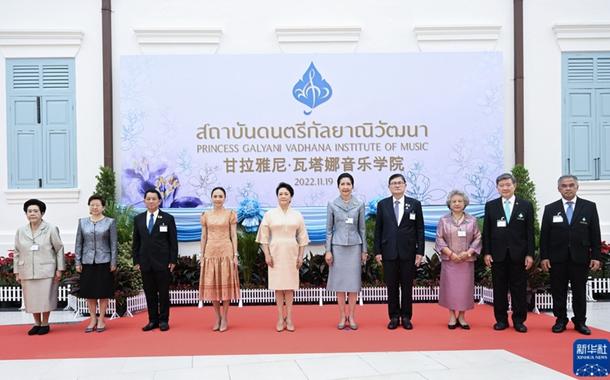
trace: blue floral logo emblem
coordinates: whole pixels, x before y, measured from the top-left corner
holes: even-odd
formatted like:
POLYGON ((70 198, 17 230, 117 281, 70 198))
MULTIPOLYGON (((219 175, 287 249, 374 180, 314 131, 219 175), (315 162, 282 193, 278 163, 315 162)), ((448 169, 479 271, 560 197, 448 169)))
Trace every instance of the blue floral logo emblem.
POLYGON ((312 62, 300 80, 294 85, 292 92, 295 99, 309 107, 309 111, 304 111, 304 115, 310 115, 314 108, 327 101, 332 97, 332 88, 323 78, 315 66, 312 62))

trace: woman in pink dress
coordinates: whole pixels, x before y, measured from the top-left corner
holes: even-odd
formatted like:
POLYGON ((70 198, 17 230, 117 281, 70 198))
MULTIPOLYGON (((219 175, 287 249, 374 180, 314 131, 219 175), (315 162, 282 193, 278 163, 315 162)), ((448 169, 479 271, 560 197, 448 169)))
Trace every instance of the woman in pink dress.
POLYGON ((299 211, 292 209, 290 205, 294 192, 292 186, 283 182, 278 185, 276 191, 279 207, 267 211, 264 216, 259 228, 256 241, 260 244, 265 256, 265 260, 268 267, 268 288, 274 290, 278 312, 278 321, 275 329, 280 332, 285 329, 291 332, 295 330, 292 317, 292 308, 294 292, 299 286, 299 270, 303 263, 304 248, 309 242, 308 236, 305 226, 303 217, 299 211))
POLYGON ((238 247, 236 227, 236 216, 235 211, 223 208, 227 192, 221 187, 217 187, 212 190, 211 196, 214 207, 202 214, 201 219, 202 232, 200 245, 202 255, 199 293, 202 300, 208 300, 212 302, 216 317, 216 321, 212 329, 214 331, 225 332, 228 328, 228 311, 231 300, 238 299, 240 294, 238 268, 238 247))
POLYGON ((446 203, 451 212, 440 219, 437 226, 436 239, 436 249, 440 254, 442 260, 439 299, 439 305, 449 309, 449 316, 448 329, 459 327, 466 330, 471 329, 465 318, 465 311, 474 308, 473 294, 474 290, 474 264, 481 249, 481 237, 476 218, 463 211, 470 202, 465 192, 454 190, 449 193, 446 203))

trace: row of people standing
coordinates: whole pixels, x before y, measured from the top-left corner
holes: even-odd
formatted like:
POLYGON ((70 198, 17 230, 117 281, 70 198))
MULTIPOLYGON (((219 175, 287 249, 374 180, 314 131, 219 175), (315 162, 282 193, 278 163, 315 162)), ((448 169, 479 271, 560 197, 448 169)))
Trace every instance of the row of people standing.
MULTIPOLYGON (((439 304, 450 311, 448 327, 469 329, 464 312, 473 308, 474 262, 481 250, 486 264, 491 267, 494 292, 495 330, 508 328, 508 293, 511 293, 513 311, 512 318, 515 330, 525 332, 527 271, 533 264, 534 239, 533 230, 534 211, 531 202, 515 197, 516 179, 506 172, 495 180, 500 197, 486 204, 483 234, 479 232, 475 218, 463 212, 469 202, 466 193, 455 190, 446 198, 450 213, 440 219, 437 227, 436 248, 441 255, 442 264, 439 304)), ((563 199, 546 206, 542 222, 541 249, 543 271, 550 271, 556 321, 552 331, 563 332, 567 326, 566 303, 568 282, 574 294, 574 323, 577 331, 587 335, 585 286, 588 269, 599 269, 600 247, 599 219, 594 203, 576 197, 578 182, 575 176, 562 176, 558 181, 558 189, 563 199)), ((376 260, 382 264, 388 292, 388 328, 412 328, 412 286, 415 269, 423 259, 424 241, 423 215, 420 201, 405 196, 406 180, 400 173, 389 177, 388 186, 392 195, 378 203, 374 246, 376 260)), ((327 206, 327 238, 325 259, 330 268, 328 288, 338 293, 339 317, 338 328, 358 328, 355 318, 356 298, 361 286, 361 265, 367 261, 364 203, 352 196, 354 177, 344 172, 337 180, 340 195, 327 206)), ((26 311, 34 314, 35 324, 28 334, 47 334, 49 313, 57 305, 57 285, 64 269, 63 248, 58 229, 42 220, 47 205, 34 198, 23 205, 29 224, 17 231, 15 242, 15 272, 24 289, 26 311)), ((262 220, 257 237, 269 269, 269 288, 275 290, 278 312, 277 331, 295 331, 292 315, 293 292, 299 287, 299 270, 303 262, 304 248, 309 242, 303 216, 289 206, 295 191, 289 184, 280 183, 276 189, 278 207, 267 212, 262 220)), ((169 330, 169 283, 177 258, 177 236, 175 222, 171 215, 159 210, 161 197, 156 189, 145 192, 146 211, 134 219, 133 246, 134 266, 141 271, 148 305, 149 322, 142 330, 169 330)), ((211 193, 213 208, 202 215, 200 298, 213 302, 216 320, 212 330, 225 331, 228 327, 228 301, 239 298, 238 254, 235 212, 224 208, 226 191, 218 186, 211 193)), ((113 219, 103 216, 105 200, 95 195, 89 198, 90 217, 79 219, 76 243, 76 270, 81 273, 80 296, 87 298, 91 318, 85 332, 105 331, 104 317, 108 298, 113 297, 112 272, 116 269, 117 251, 116 225, 113 219), (98 300, 100 317, 96 312, 98 300)))

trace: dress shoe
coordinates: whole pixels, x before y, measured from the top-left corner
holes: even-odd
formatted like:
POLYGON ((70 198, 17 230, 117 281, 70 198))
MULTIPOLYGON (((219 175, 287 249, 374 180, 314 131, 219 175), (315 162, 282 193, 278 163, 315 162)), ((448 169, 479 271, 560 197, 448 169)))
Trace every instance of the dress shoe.
POLYGON ((349 326, 350 329, 354 330, 358 330, 358 324, 350 317, 347 318, 347 319, 349 326))
POLYGON ((463 323, 458 320, 457 323, 457 324, 461 329, 466 330, 470 330, 470 325, 467 323, 463 323))
POLYGON ((555 333, 560 333, 566 330, 566 323, 561 321, 557 321, 552 327, 552 332, 555 333))
POLYGON ((338 323, 337 327, 339 330, 343 330, 345 328, 346 324, 346 319, 342 319, 341 322, 338 323))
POLYGON ((159 327, 159 324, 157 323, 149 322, 148 324, 143 327, 142 326, 142 331, 150 331, 159 327))
POLYGON ((388 324, 387 327, 388 329, 392 330, 396 329, 399 325, 399 319, 397 318, 392 318, 388 324))
POLYGON ((508 323, 506 322, 498 322, 493 325, 493 329, 497 331, 506 330, 504 329, 508 328, 508 323))
POLYGON ((527 331, 527 327, 522 323, 517 323, 515 324, 514 325, 514 329, 518 332, 522 333, 526 333, 527 331))
POLYGON ((413 329, 413 326, 410 320, 405 318, 403 318, 401 322, 402 325, 404 329, 409 330, 413 329))
POLYGON ((575 324, 574 326, 575 330, 584 335, 591 335, 591 330, 584 324, 575 324))
POLYGON ((160 321, 159 326, 160 331, 167 331, 171 328, 170 327, 168 323, 169 322, 161 322, 160 321))
POLYGON ((457 328, 458 327, 458 323, 456 322, 457 323, 449 324, 448 325, 448 329, 453 330, 457 328))
POLYGON ((38 332, 41 326, 35 325, 26 333, 31 336, 36 335, 38 335, 38 332))
POLYGON ((48 325, 44 326, 40 326, 39 331, 38 329, 37 335, 44 335, 48 334, 50 330, 50 326, 48 325))

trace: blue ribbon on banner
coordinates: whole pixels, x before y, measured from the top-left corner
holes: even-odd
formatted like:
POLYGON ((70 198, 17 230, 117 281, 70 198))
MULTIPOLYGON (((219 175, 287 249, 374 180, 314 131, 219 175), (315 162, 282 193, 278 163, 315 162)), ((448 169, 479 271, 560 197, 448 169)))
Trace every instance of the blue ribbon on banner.
MULTIPOLYGON (((183 242, 200 241, 201 231, 200 219, 201 213, 207 210, 203 208, 167 208, 162 210, 173 215, 176 222, 179 241, 183 242)), ((295 207, 295 209, 300 211, 303 215, 311 244, 321 244, 325 242, 326 236, 326 216, 327 210, 326 206, 320 206, 318 207, 295 207)), ((425 235, 426 240, 431 241, 435 241, 437 223, 441 217, 449 212, 448 208, 444 205, 436 205, 432 206, 422 206, 424 215, 425 235)), ((484 216, 484 205, 475 205, 471 204, 466 208, 468 213, 478 218, 484 216)), ((264 212, 271 208, 262 206, 261 211, 264 212)), ((140 208, 136 212, 142 212, 146 209, 140 208)))

